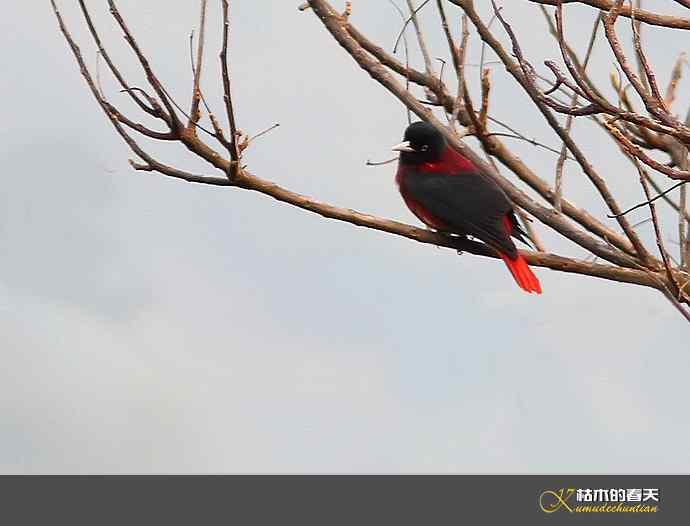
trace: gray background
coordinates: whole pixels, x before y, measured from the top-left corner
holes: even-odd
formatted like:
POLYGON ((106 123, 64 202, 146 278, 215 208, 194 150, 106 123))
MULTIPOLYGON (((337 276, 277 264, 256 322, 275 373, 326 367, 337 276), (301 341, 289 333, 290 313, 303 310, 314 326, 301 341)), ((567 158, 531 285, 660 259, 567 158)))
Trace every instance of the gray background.
MULTIPOLYGON (((0 28, 3 68, 0 85, 4 124, 0 130, 3 191, 0 197, 0 471, 7 473, 182 472, 687 472, 690 468, 687 411, 689 357, 685 323, 660 294, 647 289, 538 269, 545 292, 540 298, 520 292, 501 263, 442 250, 321 218, 252 193, 188 184, 129 169, 129 153, 89 95, 46 2, 12 2, 4 5, 0 28)), ((255 174, 328 202, 414 223, 393 186, 394 166, 365 167, 366 159, 384 160, 406 125, 404 109, 355 66, 310 13, 298 13, 295 1, 233 1, 232 63, 240 128, 253 134, 278 121, 282 127, 258 141, 245 157, 255 174)), ((120 1, 119 5, 159 75, 186 107, 191 87, 188 36, 198 19, 198 2, 120 1)), ((578 121, 574 132, 626 207, 642 199, 635 175, 612 143, 588 123, 578 121)), ((559 145, 500 66, 494 65, 493 114, 554 147, 559 145)), ((534 65, 558 55, 536 6, 512 0, 504 7, 534 65)), ((356 1, 353 22, 389 50, 401 21, 387 1, 356 1)), ((90 1, 98 27, 133 85, 145 83, 102 2, 90 1)), ((646 30, 650 54, 664 83, 687 34, 677 31, 646 30)), ((216 1, 211 4, 205 93, 221 114, 216 56, 219 21, 216 1)), ((567 164, 566 194, 602 218, 604 210, 575 164, 567 164)), ((583 49, 595 11, 568 6, 567 27, 577 48, 583 49)), ((551 180, 556 156, 520 142, 511 142, 526 162, 551 180)), ((61 1, 62 9, 91 66, 96 54, 72 1, 61 1)), ((179 147, 152 147, 162 160, 197 171, 213 172, 179 147)), ((587 255, 536 225, 550 250, 582 258, 587 255)), ((601 40, 591 67, 604 84, 613 62, 601 40)), ((430 43, 435 57, 446 53, 433 5, 423 19, 436 36, 430 43)), ((112 100, 130 108, 103 67, 103 86, 112 100)), ((657 0, 646 7, 671 13, 675 8, 657 0)), ((477 65, 480 45, 474 37, 469 62, 477 65)), ((665 215, 668 237, 676 239, 672 215, 665 215)), ((686 82, 676 111, 685 112, 686 82)), ((651 224, 638 229, 651 242, 651 224)), ((459 11, 449 6, 456 30, 459 11)))

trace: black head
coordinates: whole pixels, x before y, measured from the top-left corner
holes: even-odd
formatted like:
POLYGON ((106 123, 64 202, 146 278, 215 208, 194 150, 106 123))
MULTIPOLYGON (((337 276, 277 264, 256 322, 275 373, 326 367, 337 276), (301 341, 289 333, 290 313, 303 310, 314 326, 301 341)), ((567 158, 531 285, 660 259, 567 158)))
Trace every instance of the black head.
POLYGON ((393 147, 393 151, 400 151, 400 162, 403 164, 420 164, 428 162, 434 162, 439 160, 447 146, 447 142, 444 136, 434 127, 428 123, 420 121, 412 124, 406 129, 404 136, 404 142, 393 147))

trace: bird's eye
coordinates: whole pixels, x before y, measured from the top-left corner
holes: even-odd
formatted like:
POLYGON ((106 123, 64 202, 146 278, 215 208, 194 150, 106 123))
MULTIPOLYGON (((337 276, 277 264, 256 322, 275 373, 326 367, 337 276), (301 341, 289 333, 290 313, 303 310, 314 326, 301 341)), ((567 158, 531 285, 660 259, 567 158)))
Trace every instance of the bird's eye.
POLYGON ((424 151, 422 152, 428 151, 429 147, 428 145, 423 145, 420 147, 420 151, 424 151))

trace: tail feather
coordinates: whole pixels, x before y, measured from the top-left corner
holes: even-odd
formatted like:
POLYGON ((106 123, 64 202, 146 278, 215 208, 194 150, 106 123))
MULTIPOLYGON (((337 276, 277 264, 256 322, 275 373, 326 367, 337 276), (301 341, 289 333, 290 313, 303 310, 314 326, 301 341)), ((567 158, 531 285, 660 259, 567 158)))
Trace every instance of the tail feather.
POLYGON ((519 254, 516 259, 510 259, 507 255, 500 253, 501 257, 507 266, 518 285, 524 290, 529 293, 533 292, 540 295, 542 292, 541 286, 539 280, 532 271, 524 257, 519 254))

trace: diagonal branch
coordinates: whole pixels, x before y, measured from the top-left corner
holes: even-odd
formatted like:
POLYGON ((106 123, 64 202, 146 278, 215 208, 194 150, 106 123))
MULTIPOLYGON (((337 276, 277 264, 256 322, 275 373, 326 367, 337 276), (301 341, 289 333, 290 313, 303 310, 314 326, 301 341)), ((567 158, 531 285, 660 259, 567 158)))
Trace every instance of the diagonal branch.
MULTIPOLYGON (((647 24, 677 29, 682 29, 686 30, 690 29, 690 19, 686 18, 666 15, 662 15, 648 11, 635 9, 634 14, 636 19, 647 24)), ((533 3, 557 6, 561 2, 564 4, 581 4, 590 6, 605 11, 610 11, 615 4, 615 0, 526 0, 533 3)), ((629 6, 622 6, 620 10, 620 15, 629 18, 633 17, 633 9, 629 6)), ((687 1, 685 0, 675 0, 678 1, 687 1)))
POLYGON ((149 105, 145 103, 137 96, 136 91, 131 90, 118 68, 111 59, 109 54, 103 45, 99 35, 92 20, 90 13, 87 8, 84 0, 79 0, 79 4, 86 23, 99 51, 100 55, 104 58, 110 70, 122 88, 134 101, 141 109, 153 116, 161 118, 169 123, 169 116, 163 112, 159 106, 149 105))
POLYGON ((425 69, 428 75, 434 76, 434 70, 427 44, 420 26, 417 14, 420 11, 424 4, 418 8, 414 5, 414 0, 406 0, 410 14, 410 18, 414 27, 419 47, 425 63, 425 69))
POLYGON ((114 0, 108 0, 111 13, 125 34, 125 38, 137 57, 145 73, 150 84, 166 108, 170 119, 171 131, 178 132, 181 127, 181 123, 161 83, 154 73, 146 57, 141 50, 137 42, 134 38, 115 4, 114 0))
POLYGON ((644 71, 653 94, 648 93, 647 89, 629 64, 623 51, 614 26, 624 0, 617 0, 604 20, 604 27, 607 39, 614 54, 624 73, 639 95, 648 111, 652 115, 668 126, 676 127, 680 125, 677 120, 671 117, 659 92, 654 75, 642 50, 638 33, 633 26, 634 41, 637 54, 644 71))

